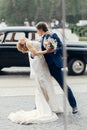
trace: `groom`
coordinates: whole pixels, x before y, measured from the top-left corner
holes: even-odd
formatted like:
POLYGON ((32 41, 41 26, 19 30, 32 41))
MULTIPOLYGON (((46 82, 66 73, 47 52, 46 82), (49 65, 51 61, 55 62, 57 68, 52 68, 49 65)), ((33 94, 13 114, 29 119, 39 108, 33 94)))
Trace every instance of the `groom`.
MULTIPOLYGON (((37 31, 37 32, 41 37, 42 35, 41 44, 42 52, 39 53, 42 54, 43 54, 47 63, 51 74, 56 80, 62 89, 64 90, 63 79, 63 73, 61 69, 62 67, 62 54, 61 56, 62 52, 62 44, 59 38, 56 33, 52 33, 48 32, 48 28, 46 23, 44 22, 40 22, 36 25, 37 31), (54 39, 56 39, 56 40, 58 44, 57 48, 55 49, 57 50, 52 49, 46 50, 44 47, 44 41, 48 38, 50 37, 54 39)), ((72 91, 69 86, 67 86, 68 92, 68 99, 69 103, 72 108, 72 113, 74 114, 78 112, 77 105, 75 98, 72 91)))

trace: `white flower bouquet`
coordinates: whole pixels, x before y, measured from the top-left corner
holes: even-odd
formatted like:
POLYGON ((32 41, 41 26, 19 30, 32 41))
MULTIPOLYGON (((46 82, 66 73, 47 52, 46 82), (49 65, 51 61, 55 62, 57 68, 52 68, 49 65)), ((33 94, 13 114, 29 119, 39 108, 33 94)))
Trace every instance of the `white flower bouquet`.
POLYGON ((58 44, 56 40, 57 39, 54 39, 50 37, 49 38, 45 40, 44 45, 44 46, 47 50, 52 49, 56 50, 54 49, 56 49, 58 44))

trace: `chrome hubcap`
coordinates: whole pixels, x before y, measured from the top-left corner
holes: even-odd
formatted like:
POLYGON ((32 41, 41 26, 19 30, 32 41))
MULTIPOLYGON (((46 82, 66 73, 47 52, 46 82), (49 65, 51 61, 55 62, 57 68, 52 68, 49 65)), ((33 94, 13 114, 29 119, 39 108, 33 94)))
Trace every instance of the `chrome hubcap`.
POLYGON ((73 71, 76 73, 81 73, 82 72, 84 68, 84 63, 80 60, 78 60, 74 62, 73 65, 73 71))

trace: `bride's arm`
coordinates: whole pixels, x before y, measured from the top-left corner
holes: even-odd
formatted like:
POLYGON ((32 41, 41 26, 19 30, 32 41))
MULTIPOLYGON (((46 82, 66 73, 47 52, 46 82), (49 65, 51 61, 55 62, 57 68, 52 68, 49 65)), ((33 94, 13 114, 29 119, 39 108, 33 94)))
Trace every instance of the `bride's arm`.
POLYGON ((39 51, 31 52, 32 56, 36 56, 43 55, 47 53, 47 50, 43 50, 45 51, 39 51))
POLYGON ((34 43, 36 42, 28 41, 28 39, 27 38, 24 38, 20 39, 17 45, 17 49, 22 52, 25 53, 29 51, 31 52, 32 56, 35 56, 44 55, 44 54, 52 52, 52 50, 46 50, 42 51, 35 48, 34 46, 39 44, 37 43, 39 42, 34 43))
POLYGON ((31 52, 32 56, 36 56, 43 55, 47 53, 50 53, 55 52, 54 49, 50 49, 52 50, 45 50, 43 51, 39 50, 41 51, 33 50, 28 50, 31 52))
POLYGON ((34 46, 27 42, 26 45, 30 52, 31 52, 32 56, 37 56, 42 55, 47 53, 47 50, 41 51, 42 50, 37 50, 34 46))

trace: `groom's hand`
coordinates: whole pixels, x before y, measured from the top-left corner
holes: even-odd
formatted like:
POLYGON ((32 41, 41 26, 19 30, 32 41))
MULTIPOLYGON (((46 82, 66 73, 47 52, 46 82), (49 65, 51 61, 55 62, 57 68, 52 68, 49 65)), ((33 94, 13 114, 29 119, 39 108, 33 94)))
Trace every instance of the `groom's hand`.
POLYGON ((51 53, 56 51, 53 49, 49 49, 48 48, 47 53, 51 53))

